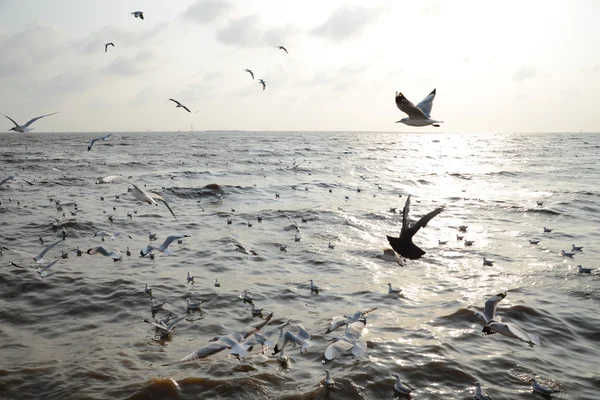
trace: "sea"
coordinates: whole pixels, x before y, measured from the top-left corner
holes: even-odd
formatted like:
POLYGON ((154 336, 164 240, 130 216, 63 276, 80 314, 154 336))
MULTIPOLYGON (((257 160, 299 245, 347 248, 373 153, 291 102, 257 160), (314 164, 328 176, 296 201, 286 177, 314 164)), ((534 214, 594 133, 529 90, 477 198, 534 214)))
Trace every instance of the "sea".
POLYGON ((476 381, 492 399, 543 399, 532 391, 532 379, 559 391, 552 399, 600 399, 600 270, 581 275, 576 267, 600 268, 600 135, 591 133, 453 133, 303 132, 206 131, 116 133, 87 150, 90 140, 107 133, 0 133, 0 179, 15 176, 0 187, 0 350, 0 399, 394 399, 473 399, 476 381), (273 342, 263 353, 259 344, 240 360, 227 349, 196 361, 180 362, 187 355, 210 344, 214 337, 244 331, 273 313, 263 332, 292 319, 287 329, 296 334, 298 323, 312 335, 306 352, 291 344, 285 348, 286 364, 273 355, 273 342), (413 241, 427 253, 419 260, 407 260, 404 266, 380 258, 388 244, 386 237, 400 234, 404 203, 411 196, 410 218, 413 222, 438 207, 445 209, 414 236, 413 241), (359 340, 368 344, 364 356, 344 355, 323 364, 325 350, 346 328, 325 333, 333 320, 372 308, 359 340), (500 334, 482 335, 482 324, 475 316, 489 297, 506 291, 496 316, 540 337, 539 347, 500 334), (202 301, 201 310, 192 312, 163 338, 147 320, 187 314, 187 299, 202 301), (160 245, 169 235, 190 235, 169 245, 170 256, 156 250, 154 260, 139 255, 146 244, 160 245), (129 190, 132 184, 161 196, 172 208, 137 201, 129 190), (32 256, 58 241, 44 256, 44 265, 59 260, 41 276, 32 256), (120 262, 85 250, 98 246, 123 254, 120 262), (395 393, 393 373, 413 389, 410 396, 395 393), (250 305, 240 298, 247 289, 264 313, 254 317, 250 305), (152 315, 146 282, 163 309, 152 315), (122 183, 99 184, 100 178, 120 174, 122 183), (324 387, 325 369, 329 370, 336 386, 324 387), (562 249, 570 253, 573 245, 584 247, 571 257, 559 255, 562 249), (102 242, 98 231, 121 233, 102 242), (310 278, 321 290, 316 294, 309 289, 310 278), (388 295, 388 283, 403 292, 388 295), (238 244, 257 255, 236 251, 238 244), (483 266, 483 258, 494 261, 492 266, 483 266), (195 280, 187 282, 188 270, 195 280))

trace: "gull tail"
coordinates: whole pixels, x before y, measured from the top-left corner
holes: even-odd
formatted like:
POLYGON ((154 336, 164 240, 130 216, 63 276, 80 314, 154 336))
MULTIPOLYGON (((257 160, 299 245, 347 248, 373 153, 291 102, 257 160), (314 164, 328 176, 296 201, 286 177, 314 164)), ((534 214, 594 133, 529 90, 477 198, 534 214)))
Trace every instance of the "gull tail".
POLYGON ((530 341, 530 342, 532 345, 541 346, 541 344, 539 336, 534 334, 528 334, 530 341))
POLYGON ((394 251, 395 251, 403 257, 408 259, 415 260, 421 258, 426 252, 421 249, 409 240, 393 237, 387 236, 388 241, 394 251))

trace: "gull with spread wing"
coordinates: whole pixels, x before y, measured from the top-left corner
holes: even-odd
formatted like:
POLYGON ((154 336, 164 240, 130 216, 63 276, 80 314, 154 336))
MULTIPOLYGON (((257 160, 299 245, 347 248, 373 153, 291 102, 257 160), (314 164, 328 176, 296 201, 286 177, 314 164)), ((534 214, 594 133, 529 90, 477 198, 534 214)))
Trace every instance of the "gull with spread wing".
POLYGON ((48 114, 33 118, 23 125, 20 125, 14 121, 14 120, 6 115, 3 114, 4 116, 14 123, 15 127, 14 127, 9 130, 22 133, 27 133, 34 129, 33 128, 29 128, 29 126, 39 119, 59 113, 60 112, 56 112, 54 113, 48 114))
POLYGON ((411 102, 400 92, 396 92, 395 101, 398 108, 409 116, 408 117, 395 122, 405 124, 409 126, 413 126, 418 127, 431 125, 438 128, 443 121, 432 120, 430 115, 434 98, 436 94, 436 89, 434 89, 428 96, 415 106, 412 102, 411 102))

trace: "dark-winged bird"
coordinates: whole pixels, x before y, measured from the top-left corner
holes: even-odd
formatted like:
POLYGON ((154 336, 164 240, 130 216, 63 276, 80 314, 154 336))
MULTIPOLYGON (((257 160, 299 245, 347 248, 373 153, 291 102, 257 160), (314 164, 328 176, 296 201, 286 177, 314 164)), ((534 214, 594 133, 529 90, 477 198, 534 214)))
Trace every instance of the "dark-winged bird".
POLYGON ((278 49, 283 50, 287 53, 285 54, 289 54, 287 50, 284 46, 278 46, 278 49))
POLYGON ((106 43, 105 46, 105 54, 107 51, 108 46, 113 46, 114 48, 114 43, 110 42, 108 43, 106 43))
POLYGON ((422 218, 412 225, 409 225, 409 219, 408 215, 410 210, 410 194, 407 198, 403 211, 403 216, 401 232, 399 238, 387 236, 388 242, 395 251, 402 256, 409 259, 418 259, 426 253, 412 242, 412 238, 418 231, 421 227, 425 227, 429 221, 443 211, 443 207, 440 207, 422 217, 422 218))
POLYGON ((266 87, 266 82, 262 79, 259 79, 259 83, 262 84, 263 88, 264 91, 266 87))
POLYGON ((180 107, 191 113, 191 111, 184 105, 178 101, 174 99, 170 98, 169 100, 170 100, 176 103, 176 108, 179 107, 180 107))
POLYGON ((253 71, 252 71, 249 69, 245 69, 245 72, 248 72, 251 76, 253 80, 254 78, 254 76, 253 71))

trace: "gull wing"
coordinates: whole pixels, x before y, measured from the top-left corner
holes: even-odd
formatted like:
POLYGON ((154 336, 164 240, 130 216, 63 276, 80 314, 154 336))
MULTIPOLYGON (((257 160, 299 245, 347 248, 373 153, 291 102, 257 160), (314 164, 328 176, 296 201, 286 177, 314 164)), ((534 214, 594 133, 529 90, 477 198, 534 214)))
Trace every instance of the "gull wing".
POLYGON ((329 327, 325 333, 329 333, 332 332, 340 327, 348 324, 348 321, 345 319, 340 319, 332 321, 329 327))
POLYGON ((324 354, 324 358, 323 363, 331 361, 341 355, 351 350, 354 346, 354 344, 349 342, 345 340, 339 340, 329 345, 326 350, 324 354))
POLYGON ((505 323, 506 326, 511 333, 517 338, 522 341, 526 343, 533 344, 539 346, 541 345, 540 340, 538 336, 534 334, 530 334, 518 326, 511 323, 505 323))
MULTIPOLYGON (((443 211, 444 209, 443 207, 439 207, 422 217, 413 225, 407 229, 407 233, 408 233, 410 237, 414 236, 418 231, 421 228, 426 226, 428 222, 443 211)), ((404 229, 404 224, 403 227, 404 229)))
POLYGON ((166 333, 170 333, 171 330, 165 325, 161 323, 159 323, 153 322, 147 319, 144 319, 143 321, 149 324, 154 326, 155 328, 160 330, 166 333))
POLYGON ((428 119, 424 112, 407 99, 400 91, 396 93, 395 101, 397 106, 401 111, 405 113, 412 119, 428 119))
POLYGON ((273 355, 277 354, 285 348, 289 342, 299 345, 303 347, 306 343, 304 339, 300 338, 291 332, 287 330, 282 330, 278 340, 273 350, 273 355))
POLYGON ((219 339, 219 341, 209 343, 209 344, 189 354, 179 361, 184 362, 198 360, 219 352, 227 348, 226 344, 222 343, 219 339))
POLYGON ((176 240, 181 239, 188 237, 191 237, 188 235, 172 235, 167 237, 160 247, 166 250, 172 242, 176 240))
POLYGON ((34 261, 38 262, 39 263, 44 260, 43 259, 44 255, 51 249, 64 240, 61 239, 54 243, 49 245, 41 252, 36 256, 33 257, 34 261))
POLYGON ((191 113, 191 112, 186 106, 182 105, 182 109, 183 108, 187 111, 191 113))
POLYGON ((12 124, 15 124, 15 127, 19 128, 20 127, 13 119, 8 116, 4 114, 3 115, 14 123, 12 124))
POLYGON ((22 126, 26 128, 30 126, 31 124, 39 119, 49 116, 59 113, 60 112, 57 112, 49 114, 33 118, 30 120, 25 124, 22 126))
POLYGON ((296 335, 302 339, 307 340, 308 340, 312 337, 311 336, 305 329, 301 324, 298 324, 299 333, 296 335))
POLYGON ((175 102, 177 105, 181 106, 181 103, 178 101, 174 99, 169 98, 171 99, 168 100, 175 102))
POLYGON ((495 295, 491 297, 485 302, 485 306, 483 314, 486 323, 494 319, 497 306, 500 301, 505 298, 507 294, 506 292, 502 292, 495 295))
POLYGON ((347 326, 343 339, 353 343, 359 339, 366 324, 366 320, 362 319, 352 323, 347 326))
POLYGON ((429 94, 419 103, 418 103, 416 107, 420 109, 428 119, 430 117, 433 101, 435 97, 436 93, 436 89, 432 89, 434 90, 429 94))
POLYGON ((10 176, 6 178, 1 181, 0 182, 0 186, 1 186, 5 183, 11 180, 15 179, 15 176, 10 176))
POLYGON ((161 202, 165 205, 176 220, 177 220, 177 218, 167 202, 163 197, 155 193, 147 193, 147 195, 156 201, 160 201, 161 202))
POLYGON ((409 223, 410 201, 410 195, 408 195, 403 209, 402 227, 401 228, 400 237, 404 236, 408 231, 409 227, 409 223))
POLYGON ((367 342, 365 341, 359 341, 361 342, 356 342, 352 348, 351 352, 354 356, 359 357, 361 357, 365 355, 367 351, 367 342))
POLYGON ((157 203, 149 194, 137 186, 131 182, 132 188, 131 194, 139 201, 145 202, 154 205, 158 204, 157 203))
POLYGON ((46 271, 56 264, 62 257, 63 256, 59 256, 57 259, 43 267, 38 269, 37 272, 43 277, 47 276, 50 273, 46 272, 46 271))
POLYGON ((248 326, 243 330, 236 332, 236 333, 240 335, 245 339, 257 332, 263 327, 272 319, 274 313, 270 313, 265 319, 256 323, 252 324, 248 326))

